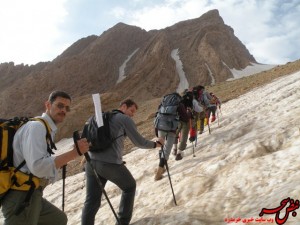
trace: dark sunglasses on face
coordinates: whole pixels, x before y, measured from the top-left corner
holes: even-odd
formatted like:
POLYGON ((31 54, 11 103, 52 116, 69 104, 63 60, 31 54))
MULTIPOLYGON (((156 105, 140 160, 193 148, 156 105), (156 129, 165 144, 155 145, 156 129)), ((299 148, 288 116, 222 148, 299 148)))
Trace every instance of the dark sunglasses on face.
POLYGON ((65 112, 70 112, 71 111, 70 106, 66 106, 62 103, 59 103, 55 104, 54 102, 54 104, 57 108, 61 110, 65 109, 67 111, 65 112))

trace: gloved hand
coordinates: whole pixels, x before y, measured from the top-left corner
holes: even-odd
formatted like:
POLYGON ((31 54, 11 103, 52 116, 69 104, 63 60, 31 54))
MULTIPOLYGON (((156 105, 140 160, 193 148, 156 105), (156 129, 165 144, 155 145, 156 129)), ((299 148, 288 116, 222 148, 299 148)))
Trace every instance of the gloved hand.
POLYGON ((189 140, 191 142, 195 141, 195 135, 194 137, 190 137, 189 140))

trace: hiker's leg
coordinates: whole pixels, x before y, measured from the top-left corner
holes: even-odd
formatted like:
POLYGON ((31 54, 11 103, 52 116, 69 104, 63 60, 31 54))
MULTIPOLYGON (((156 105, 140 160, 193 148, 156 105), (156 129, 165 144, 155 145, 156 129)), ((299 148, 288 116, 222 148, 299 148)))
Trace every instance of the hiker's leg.
MULTIPOLYGON (((161 137, 165 139, 165 142, 163 147, 164 149, 168 138, 167 136, 168 132, 164 131, 158 130, 158 137, 161 137)), ((163 157, 162 156, 162 152, 163 151, 159 150, 159 158, 163 157)))
POLYGON ((176 133, 172 132, 168 132, 167 134, 167 138, 164 144, 163 151, 164 149, 164 153, 165 154, 161 156, 163 158, 164 155, 165 155, 165 160, 168 160, 174 143, 175 143, 176 137, 176 133))
POLYGON ((205 112, 203 112, 205 111, 201 112, 199 116, 200 120, 200 133, 203 133, 204 129, 204 124, 205 116, 205 112))
POLYGON ((213 116, 215 117, 216 112, 217 108, 218 107, 214 105, 214 106, 211 107, 211 111, 213 116))
POLYGON ((176 143, 175 141, 176 145, 179 141, 180 143, 181 137, 179 136, 181 136, 180 132, 181 134, 182 125, 182 121, 180 121, 178 125, 178 127, 176 131, 176 143))
POLYGON ((209 120, 211 113, 211 108, 208 107, 206 111, 206 118, 209 120))
MULTIPOLYGON (((82 220, 81 224, 84 225, 93 225, 95 220, 95 216, 99 209, 101 204, 101 201, 102 191, 98 183, 94 173, 92 169, 89 164, 90 163, 86 163, 85 169, 86 173, 86 198, 82 212, 82 220)), ((100 179, 103 186, 104 187, 106 183, 107 180, 99 176, 100 179)), ((98 174, 98 162, 97 164, 93 163, 96 162, 92 160, 92 163, 98 174)))
POLYGON ((162 179, 163 175, 163 174, 165 171, 165 162, 164 155, 167 155, 166 148, 169 148, 169 155, 174 143, 176 134, 175 135, 175 131, 173 134, 174 138, 172 139, 169 138, 169 132, 159 130, 158 132, 158 136, 161 137, 165 137, 165 141, 163 146, 162 148, 164 152, 162 152, 161 148, 159 151, 159 162, 158 167, 155 172, 154 180, 157 180, 155 181, 162 179))
POLYGON ((210 108, 212 115, 211 122, 214 122, 216 119, 216 114, 215 116, 217 107, 214 105, 210 107, 210 108))
POLYGON ((119 214, 119 218, 122 225, 128 225, 130 222, 132 216, 133 210, 134 202, 136 187, 136 182, 132 175, 125 165, 123 164, 120 165, 116 164, 103 163, 103 168, 101 171, 101 175, 118 186, 122 191, 121 201, 120 202, 118 216, 119 214))
MULTIPOLYGON (((177 154, 177 148, 179 140, 179 137, 180 129, 177 128, 175 133, 175 137, 173 146, 173 150, 172 154, 175 155, 177 154)), ((180 122, 179 125, 180 127, 180 122)))
POLYGON ((198 113, 195 113, 193 116, 192 121, 191 125, 192 123, 192 128, 195 128, 197 131, 197 125, 198 117, 198 113))
POLYGON ((42 207, 39 220, 38 225, 54 225, 52 224, 59 225, 66 225, 68 220, 66 214, 58 208, 43 198, 42 201, 42 207))
POLYGON ((42 201, 41 202, 42 196, 41 190, 38 190, 38 189, 33 192, 29 206, 28 206, 17 216, 15 215, 15 211, 16 207, 23 203, 25 198, 28 192, 10 190, 8 194, 5 197, 2 203, 2 212, 5 219, 4 224, 5 225, 37 225, 40 214, 41 207, 42 201))
POLYGON ((181 137, 181 139, 178 149, 182 151, 186 149, 188 136, 189 130, 190 127, 189 122, 182 122, 181 137))

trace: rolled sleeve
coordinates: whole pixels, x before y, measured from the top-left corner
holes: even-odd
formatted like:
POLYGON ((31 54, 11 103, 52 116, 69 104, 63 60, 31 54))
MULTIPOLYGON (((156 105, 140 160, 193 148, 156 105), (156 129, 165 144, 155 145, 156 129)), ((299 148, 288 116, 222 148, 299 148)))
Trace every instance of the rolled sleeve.
POLYGON ((45 127, 42 123, 37 121, 32 121, 28 126, 24 133, 22 142, 23 146, 23 153, 25 161, 29 171, 36 176, 40 178, 44 178, 48 179, 53 183, 58 177, 58 172, 55 166, 55 157, 51 157, 47 150, 46 131, 45 127))
POLYGON ((193 104, 194 110, 198 113, 202 112, 203 110, 203 108, 199 105, 197 100, 193 99, 193 104))

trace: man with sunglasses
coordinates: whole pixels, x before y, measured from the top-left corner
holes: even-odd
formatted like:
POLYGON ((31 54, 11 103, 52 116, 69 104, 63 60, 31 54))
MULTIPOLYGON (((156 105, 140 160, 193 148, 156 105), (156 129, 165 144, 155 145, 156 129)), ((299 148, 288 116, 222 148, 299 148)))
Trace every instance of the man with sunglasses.
MULTIPOLYGON (((23 209, 20 214, 16 215, 16 210, 23 202, 27 195, 27 191, 10 190, 2 202, 2 210, 5 220, 4 225, 36 225, 40 224, 47 225, 67 225, 67 218, 66 214, 42 197, 43 193, 43 189, 49 181, 52 183, 58 179, 58 170, 79 155, 88 151, 89 145, 86 139, 78 140, 79 151, 74 147, 69 151, 57 156, 53 156, 49 150, 49 144, 46 139, 47 129, 45 125, 40 121, 29 121, 16 132, 13 143, 14 153, 14 166, 18 166, 25 160, 26 164, 20 169, 23 173, 32 174, 40 179, 40 186, 31 194, 30 204, 23 209)), ((53 91, 45 103, 46 111, 39 118, 43 119, 50 129, 50 134, 53 141, 59 123, 63 122, 67 114, 70 110, 71 98, 67 93, 60 91, 53 91)))

